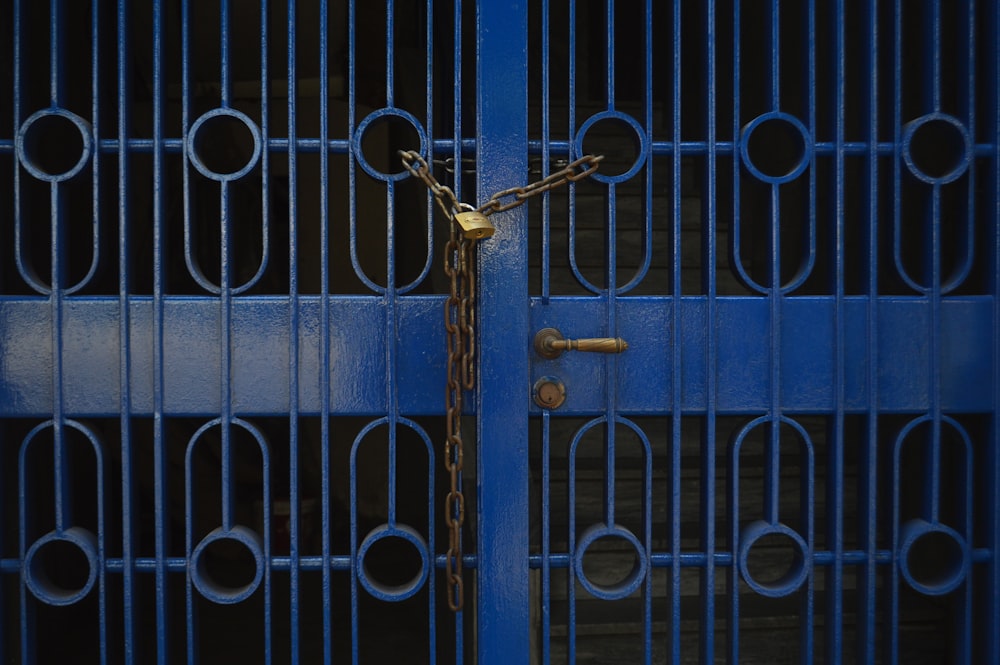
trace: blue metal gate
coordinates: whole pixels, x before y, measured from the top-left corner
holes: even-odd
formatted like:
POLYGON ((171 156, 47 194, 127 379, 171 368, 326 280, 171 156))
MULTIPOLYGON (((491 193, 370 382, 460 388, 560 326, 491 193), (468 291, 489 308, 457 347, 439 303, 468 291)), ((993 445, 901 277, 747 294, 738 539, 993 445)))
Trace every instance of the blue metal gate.
POLYGON ((0 252, 0 655, 5 662, 633 662, 997 662, 1000 657, 1000 98, 1000 7, 974 0, 642 3, 595 0, 388 2, 179 0, 2 1, 3 59, 0 112, 0 252), (606 155, 597 174, 494 216, 498 233, 478 247, 478 380, 466 413, 474 437, 465 462, 465 612, 447 611, 443 528, 446 359, 442 222, 429 193, 397 165, 398 150, 417 149, 465 202, 545 176, 586 152, 606 155), (547 328, 567 338, 622 338, 622 353, 550 352, 532 341, 547 328))

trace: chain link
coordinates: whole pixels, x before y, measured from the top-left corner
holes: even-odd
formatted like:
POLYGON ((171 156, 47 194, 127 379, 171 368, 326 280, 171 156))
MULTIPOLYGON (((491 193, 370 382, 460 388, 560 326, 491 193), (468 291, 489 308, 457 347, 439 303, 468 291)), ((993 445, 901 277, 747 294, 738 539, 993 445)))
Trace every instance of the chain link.
POLYGON ((464 461, 462 428, 463 392, 474 386, 473 362, 474 316, 471 312, 474 272, 470 268, 474 241, 459 233, 456 224, 452 222, 450 239, 445 248, 445 271, 450 283, 450 292, 445 304, 444 323, 447 335, 446 434, 444 457, 451 487, 446 497, 444 514, 449 536, 449 544, 446 556, 446 576, 449 608, 456 612, 462 609, 464 602, 464 590, 462 574, 462 548, 461 531, 465 518, 465 502, 461 487, 461 473, 464 461))
POLYGON ((526 203, 529 198, 545 193, 569 182, 574 182, 584 179, 596 171, 604 155, 585 155, 553 173, 540 180, 525 186, 515 187, 500 191, 492 196, 484 205, 480 206, 477 210, 487 216, 495 212, 501 212, 515 208, 526 203), (510 198, 506 203, 502 200, 506 198, 510 198))
MULTIPOLYGON (((475 388, 476 286, 475 251, 476 240, 461 233, 455 218, 458 213, 475 208, 458 200, 452 189, 438 182, 426 161, 415 151, 399 151, 403 164, 409 173, 424 182, 450 222, 450 237, 444 252, 444 270, 449 282, 449 295, 445 302, 444 319, 447 340, 446 433, 444 457, 450 483, 444 510, 449 539, 445 562, 449 609, 456 612, 464 607, 464 594, 461 530, 465 520, 465 500, 461 488, 461 476, 464 460, 462 428, 463 394, 475 388)), ((603 156, 586 155, 541 180, 526 186, 507 189, 496 194, 476 210, 485 216, 511 209, 526 203, 528 199, 564 184, 585 178, 595 171, 603 156)))
MULTIPOLYGON (((528 185, 510 188, 496 193, 486 203, 474 209, 486 216, 512 209, 524 204, 530 198, 544 193, 567 183, 582 180, 596 171, 604 155, 585 155, 542 179, 528 185)), ((470 208, 458 200, 452 189, 438 182, 431 172, 430 167, 420 154, 414 151, 399 151, 403 165, 410 174, 422 180, 431 192, 446 215, 450 219, 456 214, 470 208)))

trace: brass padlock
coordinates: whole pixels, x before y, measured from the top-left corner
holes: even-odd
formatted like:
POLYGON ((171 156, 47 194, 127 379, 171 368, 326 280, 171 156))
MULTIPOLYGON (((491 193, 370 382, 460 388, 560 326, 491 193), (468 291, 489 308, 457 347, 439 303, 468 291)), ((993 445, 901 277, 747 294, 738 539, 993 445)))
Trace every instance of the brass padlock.
POLYGON ((459 225, 465 237, 471 239, 481 239, 491 237, 495 232, 495 227, 489 220, 487 216, 477 211, 468 211, 455 214, 455 220, 459 225))

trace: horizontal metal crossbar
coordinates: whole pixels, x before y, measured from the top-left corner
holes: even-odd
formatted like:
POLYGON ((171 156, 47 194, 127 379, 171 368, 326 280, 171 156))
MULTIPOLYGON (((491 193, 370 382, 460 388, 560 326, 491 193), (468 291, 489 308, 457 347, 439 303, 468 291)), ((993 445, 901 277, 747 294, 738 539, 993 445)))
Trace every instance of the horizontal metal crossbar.
MULTIPOLYGON (((299 301, 299 411, 304 415, 319 414, 320 389, 329 381, 331 414, 376 415, 386 410, 384 308, 378 297, 338 297, 329 303, 331 371, 326 380, 321 376, 319 360, 319 297, 302 296, 299 301)), ((768 337, 768 300, 740 297, 715 299, 715 322, 709 321, 706 298, 685 296, 680 302, 681 337, 691 338, 711 324, 719 332, 716 409, 720 413, 755 413, 767 410, 766 374, 753 369, 766 362, 766 350, 757 341, 768 337)), ((283 297, 253 296, 234 299, 232 319, 232 401, 234 413, 265 415, 288 413, 288 386, 268 379, 289 372, 289 302, 283 297)), ((65 300, 62 325, 65 414, 75 416, 117 415, 119 407, 118 299, 78 297, 65 300)), ((172 415, 211 415, 221 408, 213 382, 220 369, 219 312, 215 298, 169 297, 164 299, 163 345, 168 371, 164 373, 163 412, 172 415)), ((834 407, 832 339, 835 301, 827 296, 786 298, 782 316, 783 410, 790 413, 830 412, 834 407)), ((649 340, 631 346, 619 359, 618 412, 637 414, 669 413, 672 297, 618 298, 619 333, 626 340, 649 340)), ((51 307, 46 299, 32 297, 0 301, 0 346, 6 350, 5 372, 0 383, 0 412, 5 416, 43 416, 51 411, 51 307)), ((941 404, 951 412, 989 412, 993 401, 989 359, 993 300, 991 296, 954 297, 943 303, 941 351, 950 361, 941 365, 941 404)), ((920 337, 908 332, 926 325, 930 311, 926 298, 878 297, 878 313, 883 325, 879 340, 880 412, 912 413, 927 409, 927 362, 915 361, 927 352, 920 337)), ((417 337, 433 348, 444 341, 440 323, 443 296, 412 296, 398 300, 399 329, 397 386, 402 414, 437 414, 441 405, 437 379, 444 376, 444 360, 408 343, 417 337)), ((152 414, 152 300, 135 296, 130 299, 131 414, 138 416, 152 414)), ((844 300, 845 331, 850 338, 844 405, 848 413, 867 410, 864 346, 868 297, 856 296, 844 300)), ((557 362, 562 378, 574 388, 560 414, 599 413, 605 400, 600 358, 569 354, 557 362)), ((596 297, 533 299, 533 330, 556 324, 589 337, 602 333, 592 328, 602 305, 596 297)), ((705 346, 684 345, 681 412, 691 414, 705 411, 705 346)), ((552 372, 551 364, 538 370, 552 372)))

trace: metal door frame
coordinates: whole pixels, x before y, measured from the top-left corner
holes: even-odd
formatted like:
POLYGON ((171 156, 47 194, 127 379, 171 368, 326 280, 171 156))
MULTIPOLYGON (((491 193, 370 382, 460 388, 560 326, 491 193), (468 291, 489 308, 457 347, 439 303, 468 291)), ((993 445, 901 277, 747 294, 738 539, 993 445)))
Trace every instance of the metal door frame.
MULTIPOLYGON (((480 292, 480 367, 477 400, 480 449, 478 453, 479 502, 477 580, 478 593, 477 650, 480 664, 529 662, 528 485, 528 407, 529 399, 528 346, 527 218, 524 206, 493 217, 498 228, 494 237, 479 248, 480 292)), ((527 1, 478 2, 477 33, 477 192, 494 192, 521 185, 527 170, 527 1)))

